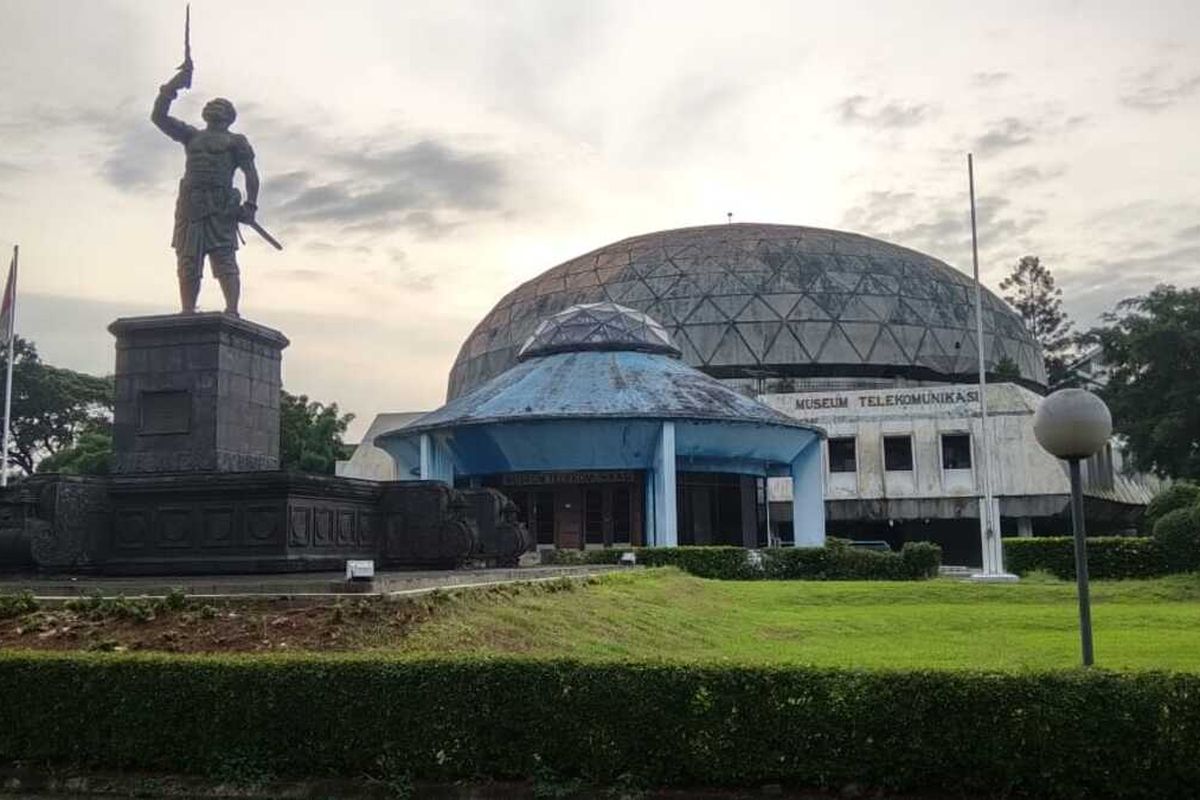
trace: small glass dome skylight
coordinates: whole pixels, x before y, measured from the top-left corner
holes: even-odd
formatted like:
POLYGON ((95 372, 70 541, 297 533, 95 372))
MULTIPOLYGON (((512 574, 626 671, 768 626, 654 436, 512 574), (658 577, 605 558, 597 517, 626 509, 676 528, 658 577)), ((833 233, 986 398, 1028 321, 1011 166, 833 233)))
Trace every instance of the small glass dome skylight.
POLYGON ((612 302, 598 302, 572 306, 542 321, 517 353, 519 360, 559 353, 594 350, 659 353, 678 358, 682 354, 662 325, 646 314, 612 302))

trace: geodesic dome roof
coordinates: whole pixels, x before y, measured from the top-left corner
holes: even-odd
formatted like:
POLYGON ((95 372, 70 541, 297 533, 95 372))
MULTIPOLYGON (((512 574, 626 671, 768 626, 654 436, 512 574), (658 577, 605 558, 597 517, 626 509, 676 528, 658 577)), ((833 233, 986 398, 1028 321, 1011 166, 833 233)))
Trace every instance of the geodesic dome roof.
MULTIPOLYGON (((451 399, 514 366, 519 350, 543 319, 577 304, 612 302, 639 311, 660 322, 686 363, 718 378, 759 377, 899 377, 936 381, 970 380, 978 365, 972 278, 936 259, 913 250, 857 234, 807 227, 742 223, 663 231, 622 240, 560 264, 508 293, 478 325, 462 347, 450 374, 448 395, 451 399)), ((987 289, 982 296, 985 366, 992 371, 1004 358, 1013 361, 1024 383, 1041 386, 1046 379, 1041 351, 1017 314, 987 289)))
POLYGON ((542 321, 517 353, 518 360, 555 353, 590 350, 618 350, 660 353, 679 357, 681 353, 671 340, 663 326, 644 313, 610 302, 599 302, 572 306, 542 321))

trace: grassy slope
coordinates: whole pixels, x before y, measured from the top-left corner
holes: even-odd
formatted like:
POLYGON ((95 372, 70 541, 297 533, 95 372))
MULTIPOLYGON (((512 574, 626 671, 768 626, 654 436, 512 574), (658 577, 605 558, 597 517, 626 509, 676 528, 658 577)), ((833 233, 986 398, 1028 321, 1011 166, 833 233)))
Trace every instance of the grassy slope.
MULTIPOLYGON (((440 653, 463 651, 605 658, 621 657, 855 666, 1010 669, 1071 667, 1078 664, 1077 610, 1074 584, 1037 578, 1014 585, 975 585, 943 580, 915 583, 724 582, 700 580, 672 570, 652 570, 634 574, 617 575, 572 591, 499 593, 453 598, 400 645, 405 652, 440 653)), ((1113 668, 1200 670, 1200 576, 1193 575, 1146 581, 1093 583, 1093 614, 1098 665, 1113 668)))

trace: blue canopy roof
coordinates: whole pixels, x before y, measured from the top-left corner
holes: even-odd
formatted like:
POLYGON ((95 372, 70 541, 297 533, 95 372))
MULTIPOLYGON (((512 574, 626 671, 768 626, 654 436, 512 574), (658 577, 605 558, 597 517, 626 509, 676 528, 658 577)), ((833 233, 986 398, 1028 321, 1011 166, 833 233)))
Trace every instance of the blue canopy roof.
POLYGON ((433 429, 490 423, 549 419, 620 418, 746 422, 818 430, 784 415, 669 356, 627 351, 585 351, 560 353, 525 361, 401 430, 381 436, 409 437, 433 429))
POLYGON ((658 324, 642 314, 612 303, 576 307, 555 316, 525 343, 526 360, 401 429, 377 436, 374 443, 394 455, 401 475, 416 470, 425 434, 447 461, 430 474, 475 475, 517 471, 647 468, 652 464, 664 424, 674 425, 674 455, 682 468, 759 475, 782 474, 824 431, 794 420, 708 376, 678 359, 674 346, 658 324))

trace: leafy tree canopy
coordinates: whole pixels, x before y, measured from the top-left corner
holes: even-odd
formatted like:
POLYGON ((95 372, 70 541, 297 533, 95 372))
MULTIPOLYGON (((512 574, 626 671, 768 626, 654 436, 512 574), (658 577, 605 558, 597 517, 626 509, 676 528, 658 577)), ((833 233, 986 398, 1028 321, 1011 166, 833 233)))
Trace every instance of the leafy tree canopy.
MULTIPOLYGON (((18 468, 26 474, 32 473, 40 460, 70 448, 84 431, 105 431, 110 425, 114 389, 112 377, 97 377, 49 365, 41 361, 33 343, 18 337, 14 343, 14 355, 11 440, 8 466, 18 468)), ((0 371, 7 368, 7 351, 0 353, 0 371)))
POLYGON ((1109 372, 1107 384, 1099 391, 1113 413, 1114 429, 1125 437, 1134 467, 1164 476, 1194 480, 1200 479, 1200 289, 1179 289, 1170 285, 1160 285, 1147 295, 1123 300, 1114 311, 1103 316, 1103 324, 1089 332, 1085 341, 1101 345, 1109 372))
POLYGON ((113 456, 113 444, 111 428, 98 426, 81 431, 73 444, 41 460, 37 466, 37 471, 43 473, 105 475, 111 472, 113 456))
POLYGON ((1064 384, 1070 376, 1068 364, 1075 340, 1071 333, 1072 323, 1062 308, 1062 290, 1056 286, 1050 270, 1035 256, 1023 256, 1010 275, 999 284, 1004 298, 1017 310, 1031 334, 1041 345, 1049 383, 1052 388, 1064 384))
POLYGON ((349 424, 354 418, 353 414, 340 414, 337 403, 324 404, 311 400, 305 395, 293 395, 283 390, 281 394, 281 446, 280 450, 281 468, 323 474, 333 474, 336 460, 347 458, 350 453, 342 438, 349 424))

